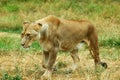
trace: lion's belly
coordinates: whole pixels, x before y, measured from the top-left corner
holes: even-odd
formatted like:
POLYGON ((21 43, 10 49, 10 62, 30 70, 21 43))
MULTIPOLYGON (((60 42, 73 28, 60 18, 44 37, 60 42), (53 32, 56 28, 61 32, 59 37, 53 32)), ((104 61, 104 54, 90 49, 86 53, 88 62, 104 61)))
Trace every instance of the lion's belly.
POLYGON ((59 43, 59 50, 66 51, 70 51, 74 49, 76 47, 76 43, 71 41, 62 41, 60 42, 59 43))

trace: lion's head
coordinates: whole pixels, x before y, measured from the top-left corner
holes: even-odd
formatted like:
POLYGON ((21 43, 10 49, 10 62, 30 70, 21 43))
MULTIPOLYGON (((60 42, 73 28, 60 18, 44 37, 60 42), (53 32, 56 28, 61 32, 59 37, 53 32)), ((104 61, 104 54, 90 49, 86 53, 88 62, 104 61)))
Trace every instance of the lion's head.
POLYGON ((22 37, 21 44, 23 48, 29 48, 31 45, 33 41, 35 41, 39 36, 40 38, 39 31, 40 25, 38 24, 36 24, 32 22, 24 22, 23 25, 23 30, 21 34, 21 39, 22 37))
POLYGON ((22 37, 21 44, 23 48, 29 48, 31 46, 32 42, 38 39, 40 39, 41 35, 41 33, 45 31, 48 26, 47 24, 43 24, 43 26, 41 23, 35 22, 30 22, 27 21, 23 22, 23 30, 21 34, 21 39, 22 37))

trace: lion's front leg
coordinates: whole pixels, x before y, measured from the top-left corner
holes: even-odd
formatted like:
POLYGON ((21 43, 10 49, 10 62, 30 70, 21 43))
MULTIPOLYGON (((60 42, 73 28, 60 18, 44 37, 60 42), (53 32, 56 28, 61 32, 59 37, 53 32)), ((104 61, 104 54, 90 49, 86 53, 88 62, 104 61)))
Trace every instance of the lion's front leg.
POLYGON ((74 62, 71 68, 73 70, 71 71, 75 71, 78 67, 78 64, 80 60, 78 54, 78 49, 73 49, 71 52, 71 56, 74 62))
POLYGON ((49 56, 49 51, 47 51, 43 50, 43 56, 42 63, 42 67, 46 69, 47 64, 49 56))
POLYGON ((42 74, 41 80, 51 80, 52 72, 53 66, 55 62, 57 55, 57 49, 52 49, 54 50, 50 50, 49 55, 46 66, 46 70, 43 75, 42 74))

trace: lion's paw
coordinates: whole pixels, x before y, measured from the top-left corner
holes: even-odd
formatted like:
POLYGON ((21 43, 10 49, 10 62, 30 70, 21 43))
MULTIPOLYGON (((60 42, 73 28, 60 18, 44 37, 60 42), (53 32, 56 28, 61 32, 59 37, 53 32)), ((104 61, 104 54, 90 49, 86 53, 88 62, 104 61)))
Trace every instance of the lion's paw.
POLYGON ((46 70, 44 74, 41 76, 41 80, 51 80, 52 72, 47 70, 46 70))

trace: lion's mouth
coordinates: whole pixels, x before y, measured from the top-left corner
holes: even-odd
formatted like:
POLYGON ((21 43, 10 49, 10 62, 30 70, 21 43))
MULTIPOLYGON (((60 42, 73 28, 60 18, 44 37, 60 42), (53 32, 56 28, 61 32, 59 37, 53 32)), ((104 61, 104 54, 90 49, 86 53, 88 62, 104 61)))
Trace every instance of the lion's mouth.
POLYGON ((22 47, 26 48, 30 48, 30 46, 29 45, 25 45, 22 47))
POLYGON ((21 47, 26 50, 30 49, 30 46, 28 46, 22 45, 21 47))
POLYGON ((21 46, 24 48, 30 48, 30 46, 25 47, 27 46, 25 46, 21 46))
POLYGON ((27 51, 28 49, 29 51, 30 47, 26 47, 22 46, 22 49, 27 51))

